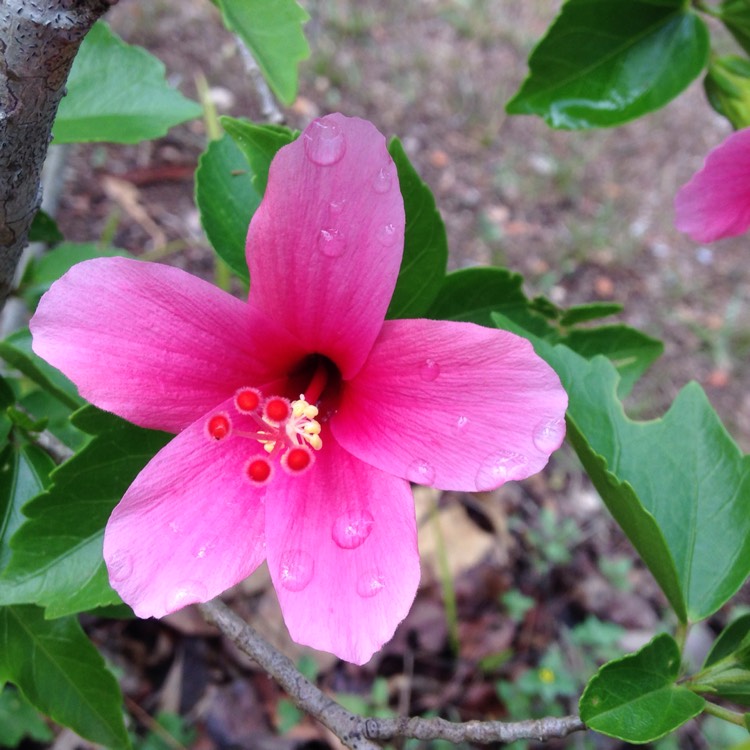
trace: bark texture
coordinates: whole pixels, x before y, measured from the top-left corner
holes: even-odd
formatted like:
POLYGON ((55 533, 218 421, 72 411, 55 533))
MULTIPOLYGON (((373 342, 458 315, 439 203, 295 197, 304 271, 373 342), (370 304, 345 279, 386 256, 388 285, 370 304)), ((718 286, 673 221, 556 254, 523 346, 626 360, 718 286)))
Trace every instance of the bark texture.
POLYGON ((51 135, 52 126, 71 66, 82 40, 95 21, 118 0, 0 0, 0 308, 4 303, 12 287, 15 270, 22 251, 27 243, 29 228, 41 202, 41 173, 51 135))

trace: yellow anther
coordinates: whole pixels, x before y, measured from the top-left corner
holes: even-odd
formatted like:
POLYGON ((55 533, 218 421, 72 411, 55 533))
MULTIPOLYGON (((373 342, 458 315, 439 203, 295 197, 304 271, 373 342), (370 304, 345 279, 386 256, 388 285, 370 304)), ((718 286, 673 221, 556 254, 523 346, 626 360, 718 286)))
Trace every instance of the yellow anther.
POLYGON ((304 407, 303 414, 306 418, 313 420, 318 415, 319 411, 317 407, 313 405, 307 405, 304 407))
POLYGON ((275 447, 275 441, 269 441, 264 443, 264 447, 265 451, 269 453, 269 454, 272 453, 275 447))
POLYGON ((313 434, 306 437, 308 444, 316 451, 321 449, 322 445, 322 440, 319 435, 313 434))
POLYGON ((320 424, 316 421, 312 421, 304 425, 303 430, 306 434, 311 435, 316 435, 320 433, 321 429, 320 424))

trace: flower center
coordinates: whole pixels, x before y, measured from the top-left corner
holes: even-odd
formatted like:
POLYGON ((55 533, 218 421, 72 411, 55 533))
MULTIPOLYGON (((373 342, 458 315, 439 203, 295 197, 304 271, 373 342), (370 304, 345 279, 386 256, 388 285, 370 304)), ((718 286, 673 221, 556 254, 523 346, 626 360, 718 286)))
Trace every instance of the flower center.
POLYGON ((308 386, 298 399, 291 401, 283 396, 274 395, 266 397, 257 389, 250 387, 239 388, 233 400, 234 414, 224 411, 212 414, 206 421, 205 431, 210 441, 220 441, 230 438, 250 439, 262 445, 266 455, 255 455, 244 465, 243 474, 253 485, 260 486, 267 484, 272 478, 277 462, 289 475, 300 475, 313 465, 315 459, 314 452, 322 449, 321 424, 317 419, 319 412, 316 402, 320 399, 328 380, 328 365, 322 360, 317 362, 308 386))

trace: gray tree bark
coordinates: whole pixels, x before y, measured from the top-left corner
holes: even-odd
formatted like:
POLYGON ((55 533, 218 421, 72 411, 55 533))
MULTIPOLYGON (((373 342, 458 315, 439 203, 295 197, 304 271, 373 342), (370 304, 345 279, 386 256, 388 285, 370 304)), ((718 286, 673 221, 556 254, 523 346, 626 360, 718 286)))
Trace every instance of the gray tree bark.
POLYGON ((27 241, 29 229, 41 202, 41 173, 51 136, 52 126, 71 66, 82 40, 95 21, 118 0, 0 0, 0 309, 4 304, 12 288, 16 266, 27 241))

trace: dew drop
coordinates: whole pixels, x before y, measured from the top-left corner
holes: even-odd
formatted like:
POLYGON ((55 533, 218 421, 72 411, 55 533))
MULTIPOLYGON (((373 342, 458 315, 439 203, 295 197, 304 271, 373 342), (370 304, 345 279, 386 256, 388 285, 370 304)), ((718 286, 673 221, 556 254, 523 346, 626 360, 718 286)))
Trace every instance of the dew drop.
POLYGON ((469 421, 467 417, 462 415, 457 420, 455 426, 455 432, 457 435, 461 435, 465 433, 468 428, 469 421))
POLYGON ((540 423, 535 429, 533 433, 533 442, 537 449, 544 454, 548 454, 557 449, 561 443, 565 433, 565 422, 564 418, 557 418, 540 423))
POLYGON ((329 202, 329 211, 331 216, 339 216, 343 211, 346 203, 346 199, 342 199, 329 202))
POLYGON ((371 513, 366 510, 348 512, 341 515, 336 519, 332 528, 332 538, 338 546, 344 549, 353 549, 358 547, 363 544, 370 534, 374 523, 374 519, 371 513))
POLYGON ((346 144, 344 134, 333 120, 319 119, 312 122, 303 135, 305 152, 308 158, 314 163, 321 166, 330 166, 341 160, 346 150, 346 144))
POLYGON ((133 558, 128 552, 117 552, 108 563, 109 580, 113 582, 121 582, 125 580, 132 574, 133 568, 133 558))
POLYGON ((369 598, 373 597, 382 591, 385 586, 385 576, 377 570, 370 570, 361 575, 357 582, 357 593, 363 598, 369 598))
POLYGON ((314 560, 310 554, 300 549, 294 549, 285 551, 282 555, 279 567, 279 574, 282 586, 288 590, 295 592, 301 591, 309 584, 312 579, 314 571, 314 560))
POLYGON ((171 612, 184 607, 192 603, 205 601, 209 598, 206 588, 201 583, 194 581, 186 581, 166 597, 165 602, 167 612, 171 612))
POLYGON ((383 246, 388 247, 392 246, 396 242, 398 235, 396 228, 392 223, 383 225, 379 228, 376 235, 378 240, 383 246))
POLYGON ((430 382, 436 380, 440 373, 440 367, 438 363, 431 359, 426 359, 419 368, 419 374, 423 381, 430 382))
POLYGON ((422 459, 417 459, 409 464, 407 468, 406 478, 413 483, 425 485, 430 485, 434 482, 435 476, 435 469, 430 463, 422 459))
POLYGON ((481 464, 476 476, 476 486, 478 491, 486 491, 494 489, 506 482, 526 476, 527 458, 521 454, 502 450, 488 455, 481 464))
POLYGON ((378 172, 373 180, 373 188, 376 193, 382 194, 386 193, 391 189, 392 179, 391 171, 387 168, 383 167, 378 172))
POLYGON ((345 239, 342 233, 335 229, 321 229, 318 238, 317 246, 320 252, 327 257, 340 257, 346 250, 346 244, 345 239))

